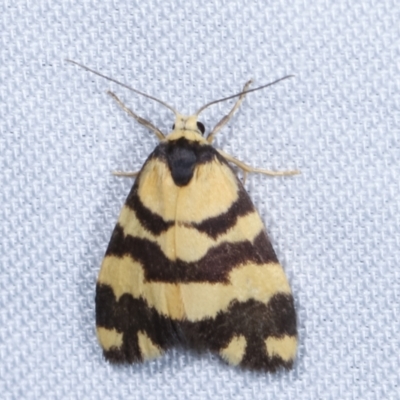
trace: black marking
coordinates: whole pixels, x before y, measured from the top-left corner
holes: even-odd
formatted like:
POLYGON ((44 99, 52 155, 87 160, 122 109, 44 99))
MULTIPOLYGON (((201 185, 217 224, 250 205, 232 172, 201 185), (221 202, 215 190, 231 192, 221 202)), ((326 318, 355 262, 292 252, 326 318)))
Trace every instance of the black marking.
POLYGON ((158 236, 163 232, 168 230, 172 226, 174 225, 174 221, 165 221, 162 217, 148 209, 141 201, 138 194, 138 188, 140 180, 140 176, 136 181, 126 201, 125 205, 134 211, 141 225, 154 235, 158 236))
POLYGON ((183 321, 177 321, 161 315, 153 308, 149 307, 143 299, 135 299, 129 294, 125 294, 117 301, 110 286, 98 284, 96 290, 96 326, 114 329, 123 334, 123 343, 120 349, 111 349, 103 353, 110 362, 135 362, 142 361, 137 339, 137 331, 144 331, 152 341, 164 350, 176 344, 181 343, 200 349, 208 349, 218 353, 222 349, 226 347, 234 336, 243 335, 247 342, 245 353, 241 365, 246 368, 273 371, 280 367, 290 368, 293 361, 285 361, 277 356, 270 357, 266 352, 265 339, 270 336, 278 338, 288 335, 297 337, 296 319, 293 299, 290 294, 275 294, 267 305, 255 300, 249 300, 245 302, 232 301, 227 311, 218 313, 215 318, 206 318, 199 322, 183 321))
POLYGON ((189 141, 185 138, 181 138, 167 143, 168 146, 166 151, 167 155, 167 160, 170 171, 174 181, 177 186, 184 186, 188 184, 192 178, 195 166, 201 163, 208 162, 214 160, 216 151, 209 145, 201 145, 200 143, 193 141, 189 141))
POLYGON ((228 274, 236 267, 247 262, 252 262, 259 265, 278 261, 274 251, 263 229, 252 243, 247 240, 235 243, 225 242, 210 248, 202 258, 193 262, 186 262, 181 260, 171 261, 164 254, 159 245, 147 239, 139 238, 124 234, 123 229, 118 223, 114 230, 110 243, 106 252, 106 256, 112 256, 121 257, 129 255, 143 266, 146 280, 175 283, 184 282, 213 282, 228 283, 228 274))
POLYGON ((214 217, 208 218, 199 223, 193 223, 189 225, 215 239, 220 235, 226 233, 230 228, 234 227, 239 217, 254 211, 254 207, 248 195, 241 184, 237 182, 239 188, 238 198, 225 213, 222 213, 214 217))
POLYGON ((201 133, 203 136, 205 132, 205 127, 203 123, 199 121, 197 121, 197 127, 201 133))

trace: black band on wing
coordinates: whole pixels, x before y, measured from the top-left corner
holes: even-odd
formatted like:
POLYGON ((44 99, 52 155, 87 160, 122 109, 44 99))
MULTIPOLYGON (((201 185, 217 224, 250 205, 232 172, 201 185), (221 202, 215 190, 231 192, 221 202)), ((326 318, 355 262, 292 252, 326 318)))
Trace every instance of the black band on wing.
POLYGON ((139 183, 136 181, 125 203, 125 205, 134 211, 141 225, 153 234, 157 236, 166 231, 172 226, 174 225, 174 221, 166 221, 159 215, 153 212, 143 205, 139 197, 138 192, 138 187, 139 183))
POLYGON ((210 237, 216 239, 220 235, 226 232, 236 224, 238 218, 254 211, 254 207, 248 195, 241 184, 238 195, 238 198, 227 211, 216 216, 208 218, 199 223, 192 223, 188 225, 193 227, 199 231, 206 234, 210 237))
POLYGON ((147 239, 134 237, 129 235, 125 236, 123 229, 118 223, 112 235, 110 243, 106 252, 106 256, 114 256, 121 257, 128 254, 135 260, 141 263, 144 269, 146 281, 159 281, 172 283, 187 282, 213 282, 228 283, 228 275, 236 266, 251 262, 261 265, 271 262, 278 262, 276 255, 264 231, 260 232, 253 242, 245 241, 233 243, 225 242, 210 248, 202 258, 194 262, 185 262, 181 260, 172 261, 168 259, 157 244, 147 239))

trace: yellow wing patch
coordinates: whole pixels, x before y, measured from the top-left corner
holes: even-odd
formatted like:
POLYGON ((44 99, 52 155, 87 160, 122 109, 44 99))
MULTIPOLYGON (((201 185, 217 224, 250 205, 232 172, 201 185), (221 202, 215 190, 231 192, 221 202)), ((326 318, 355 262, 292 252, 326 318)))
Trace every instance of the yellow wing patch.
POLYGON ((155 358, 160 356, 162 353, 161 349, 155 344, 152 341, 147 335, 144 331, 139 331, 137 335, 138 337, 138 342, 141 353, 144 360, 147 360, 155 358))
POLYGON ((274 356, 278 356, 285 361, 293 360, 296 354, 297 348, 297 337, 293 336, 286 335, 281 338, 269 337, 265 340, 266 347, 268 355, 272 357, 274 356))
POLYGON ((236 366, 241 362, 245 352, 246 346, 246 339, 243 335, 239 335, 232 338, 228 345, 220 351, 220 355, 229 363, 236 366))
POLYGON ((172 178, 167 165, 164 162, 154 159, 147 162, 140 175, 138 193, 139 198, 146 207, 154 213, 163 217, 167 221, 171 221, 175 219, 178 196, 180 190, 175 184, 172 178))
POLYGON ((190 321, 199 321, 205 318, 215 318, 217 314, 227 310, 232 301, 245 302, 252 299, 267 304, 273 295, 280 293, 290 293, 290 288, 281 266, 277 264, 260 265, 246 264, 231 271, 229 275, 229 280, 230 284, 202 283, 179 284, 183 303, 185 308, 186 316, 190 321))
POLYGON ((120 348, 123 342, 123 334, 116 331, 116 329, 108 329, 101 327, 97 327, 97 334, 98 340, 103 348, 106 350, 110 350, 112 348, 120 348))

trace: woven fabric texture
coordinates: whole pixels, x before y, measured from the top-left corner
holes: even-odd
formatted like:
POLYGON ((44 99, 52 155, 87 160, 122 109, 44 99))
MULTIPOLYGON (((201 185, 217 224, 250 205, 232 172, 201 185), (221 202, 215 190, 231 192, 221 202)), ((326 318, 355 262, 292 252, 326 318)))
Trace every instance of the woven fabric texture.
MULTIPOLYGON (((400 2, 365 0, 224 1, 168 0, 130 1, 106 0, 15 1, 3 0, 0 5, 0 109, 0 398, 5 399, 399 399, 400 381, 399 289, 400 285, 400 112, 400 2), (279 170, 298 168, 303 174, 288 178, 269 178, 258 175, 249 176, 245 184, 265 223, 275 249, 291 283, 298 315, 300 350, 293 370, 270 375, 243 371, 227 366, 214 355, 175 350, 152 362, 131 366, 112 366, 104 361, 96 339, 94 317, 94 289, 99 267, 120 208, 132 184, 132 180, 112 177, 110 170, 138 170, 158 141, 153 134, 130 118, 106 94, 113 89, 131 108, 165 132, 173 125, 173 115, 164 107, 63 61, 70 58, 170 103, 183 113, 191 113, 205 103, 237 92, 250 77, 260 85, 289 74, 296 76, 264 91, 249 95, 230 123, 217 135, 216 146, 253 166, 279 170)), ((210 130, 229 109, 230 102, 216 105, 203 113, 202 120, 210 130)))

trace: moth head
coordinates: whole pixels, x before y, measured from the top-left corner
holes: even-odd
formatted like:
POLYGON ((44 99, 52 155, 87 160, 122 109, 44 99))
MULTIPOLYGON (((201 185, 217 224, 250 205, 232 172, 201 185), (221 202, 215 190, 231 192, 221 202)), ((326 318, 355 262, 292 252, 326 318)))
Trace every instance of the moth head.
POLYGON ((172 127, 173 131, 192 131, 197 133, 201 135, 204 135, 205 129, 205 127, 203 123, 197 120, 197 115, 188 116, 184 116, 179 114, 177 114, 175 120, 175 122, 172 127))

